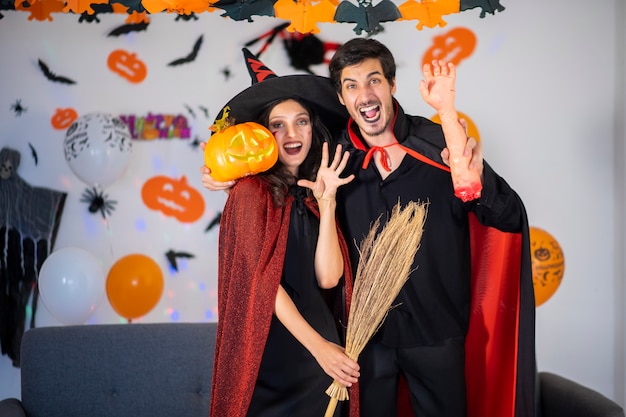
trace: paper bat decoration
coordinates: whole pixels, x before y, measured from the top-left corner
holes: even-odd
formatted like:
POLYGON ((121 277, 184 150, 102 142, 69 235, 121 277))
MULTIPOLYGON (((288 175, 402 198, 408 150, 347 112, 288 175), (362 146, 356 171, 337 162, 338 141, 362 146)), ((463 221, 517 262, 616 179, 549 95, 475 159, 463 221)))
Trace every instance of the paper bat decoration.
POLYGON ((35 165, 38 165, 38 155, 35 149, 31 143, 29 142, 28 144, 31 151, 31 154, 35 162, 35 165))
POLYGON ((277 0, 274 6, 275 16, 278 18, 291 21, 291 24, 285 29, 289 32, 298 32, 304 34, 311 33, 313 34, 321 32, 316 24, 322 22, 333 22, 336 8, 334 3, 328 0, 321 0, 314 5, 312 4, 312 0, 277 0))
POLYGON ((217 2, 212 4, 212 7, 221 9, 225 11, 221 16, 224 17, 228 17, 236 21, 245 20, 252 22, 252 16, 274 16, 274 4, 277 0, 218 0, 217 2))
POLYGON ((193 258, 196 256, 195 255, 185 252, 175 252, 175 251, 171 249, 165 254, 171 268, 175 270, 176 271, 178 271, 177 258, 193 258))
POLYGON ((141 22, 139 23, 129 24, 125 24, 116 28, 110 32, 107 36, 111 37, 112 36, 116 37, 121 35, 130 33, 135 32, 146 31, 149 23, 141 22))
POLYGON ((218 212, 216 216, 214 217, 206 228, 205 231, 206 232, 210 231, 211 229, 220 223, 222 212, 218 212))
POLYGON ((494 15, 496 11, 501 12, 506 9, 501 5, 499 0, 460 0, 460 11, 463 11, 477 7, 481 7, 482 11, 481 10, 480 18, 484 18, 487 12, 494 15))
POLYGON ((175 60, 167 64, 169 66, 175 66, 180 65, 186 63, 192 62, 196 59, 201 46, 203 41, 203 35, 201 35, 196 41, 193 47, 193 49, 191 53, 185 57, 178 59, 175 60))
POLYGON ((199 106, 200 110, 202 111, 205 116, 206 119, 209 119, 209 110, 208 108, 203 106, 199 106))
POLYGON ((356 34, 360 35, 363 30, 370 34, 381 32, 384 28, 379 24, 382 22, 393 21, 402 17, 394 3, 390 0, 383 0, 374 7, 371 1, 360 1, 358 7, 346 0, 343 0, 338 6, 335 13, 334 20, 340 23, 354 23, 358 24, 353 29, 356 34))
POLYGON ((54 82, 57 82, 65 84, 76 84, 76 82, 66 77, 62 76, 58 76, 52 72, 49 68, 43 61, 39 60, 38 59, 38 63, 41 70, 47 79, 54 82))
MULTIPOLYGON (((134 12, 140 13, 146 11, 146 10, 142 3, 142 0, 111 0, 107 3, 114 4, 117 3, 122 5, 127 8, 128 15, 134 12)), ((107 1, 99 1, 106 3, 107 1)))
POLYGON ((409 0, 397 7, 403 17, 399 20, 413 20, 417 19, 419 22, 416 28, 421 31, 424 26, 431 28, 438 26, 443 27, 448 23, 441 18, 445 15, 459 12, 459 0, 427 0, 423 1, 417 0, 409 0))

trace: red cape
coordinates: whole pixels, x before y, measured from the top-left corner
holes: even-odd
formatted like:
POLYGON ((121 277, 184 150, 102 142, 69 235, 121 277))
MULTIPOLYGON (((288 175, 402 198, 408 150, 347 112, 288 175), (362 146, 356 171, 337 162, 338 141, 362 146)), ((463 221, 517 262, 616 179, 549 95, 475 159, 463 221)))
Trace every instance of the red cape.
MULTIPOLYGON (((276 207, 265 183, 256 176, 242 178, 232 189, 223 211, 220 223, 218 274, 218 325, 215 351, 210 415, 214 417, 245 417, 252 397, 274 309, 276 295, 281 279, 286 248, 293 197, 288 196, 283 207, 276 207)), ((346 242, 340 233, 340 244, 344 260, 346 315, 349 307, 352 291, 352 275, 346 242)), ((351 391, 351 416, 358 417, 358 389, 354 387, 351 391)), ((307 206, 319 217, 315 201, 306 199, 307 206)))

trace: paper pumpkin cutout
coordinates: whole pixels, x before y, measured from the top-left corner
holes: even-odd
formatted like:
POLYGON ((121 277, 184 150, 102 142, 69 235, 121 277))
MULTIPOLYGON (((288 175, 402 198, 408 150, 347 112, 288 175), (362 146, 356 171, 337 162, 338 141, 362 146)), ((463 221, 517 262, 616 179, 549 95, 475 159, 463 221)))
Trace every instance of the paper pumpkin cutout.
POLYGON ((193 13, 199 13, 209 10, 208 4, 207 0, 142 0, 142 4, 149 13, 153 14, 165 11, 171 13, 189 15, 193 13))
POLYGON ((422 64, 430 63, 434 60, 444 60, 458 66, 462 60, 470 56, 473 52, 475 48, 477 40, 476 36, 471 30, 463 27, 457 27, 441 35, 434 37, 432 46, 424 53, 422 64))
POLYGON ((137 58, 135 53, 131 53, 121 49, 112 51, 108 58, 107 63, 110 70, 131 82, 136 83, 142 82, 147 75, 147 67, 142 61, 137 58))
POLYGON ((320 31, 316 24, 322 22, 333 22, 336 9, 335 4, 329 0, 322 0, 316 1, 314 5, 312 0, 279 0, 274 4, 275 17, 291 21, 290 25, 285 29, 289 32, 296 31, 303 34, 310 33, 319 33, 320 31))
POLYGON ((551 234, 542 229, 535 227, 530 227, 530 245, 532 268, 532 275, 535 297, 535 305, 538 307, 547 301, 556 291, 560 285, 564 274, 565 265, 563 252, 559 243, 551 234))
POLYGON ((61 130, 67 129, 78 117, 78 113, 72 108, 57 108, 55 113, 51 119, 51 124, 54 129, 61 130))
POLYGON ((443 27, 447 25, 441 16, 459 12, 459 0, 424 0, 420 1, 414 0, 409 0, 399 6, 398 8, 402 16, 401 20, 413 20, 417 19, 419 22, 416 27, 418 30, 422 30, 424 26, 431 28, 438 26, 443 27))
POLYGON ((165 176, 155 176, 148 180, 142 187, 142 199, 147 207, 154 210, 160 211, 167 216, 173 217, 181 222, 188 223, 194 222, 200 218, 204 212, 205 206, 204 200, 201 194, 194 188, 189 185, 185 176, 183 176, 178 180, 165 176))
MULTIPOLYGON (((265 127, 255 122, 247 122, 221 128, 219 126, 207 142, 204 153, 205 164, 211 171, 212 177, 219 181, 228 181, 265 171, 272 167, 278 159, 278 148, 273 134, 265 127)), ((225 108, 224 117, 229 113, 225 108)))
POLYGON ((110 0, 67 0, 66 5, 63 9, 63 12, 67 13, 72 12, 78 14, 86 13, 91 15, 95 13, 95 10, 91 6, 95 4, 108 4, 110 0))

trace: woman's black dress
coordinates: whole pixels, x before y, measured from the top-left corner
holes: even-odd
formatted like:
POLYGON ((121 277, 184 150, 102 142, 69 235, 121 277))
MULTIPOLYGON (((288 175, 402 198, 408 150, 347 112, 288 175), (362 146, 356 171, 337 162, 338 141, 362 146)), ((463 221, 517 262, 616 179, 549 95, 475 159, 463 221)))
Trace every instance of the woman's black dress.
MULTIPOLYGON (((255 388, 247 417, 323 417, 330 398, 325 392, 332 382, 331 378, 325 373, 307 349, 297 341, 275 316, 273 316, 255 388)), ((293 187, 290 192, 295 196, 291 211, 290 225, 281 284, 294 302, 300 312, 312 327, 326 339, 339 344, 340 341, 335 319, 317 283, 314 270, 314 259, 319 227, 319 219, 304 206, 305 191, 300 187, 293 187)), ((343 403, 339 402, 335 416, 340 416, 343 403)))

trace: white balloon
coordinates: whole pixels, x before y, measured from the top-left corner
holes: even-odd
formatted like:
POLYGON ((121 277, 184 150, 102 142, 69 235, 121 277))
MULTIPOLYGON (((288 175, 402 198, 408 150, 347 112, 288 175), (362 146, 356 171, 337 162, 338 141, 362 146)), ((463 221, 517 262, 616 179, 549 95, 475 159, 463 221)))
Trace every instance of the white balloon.
POLYGON ((65 324, 84 324, 94 312, 104 297, 105 289, 105 274, 98 260, 88 251, 78 248, 64 248, 53 252, 47 257, 42 266, 39 274, 38 283, 41 298, 46 308, 54 318, 65 324))
POLYGON ((129 163, 132 152, 132 138, 128 126, 120 119, 109 114, 97 113, 92 113, 81 116, 67 129, 64 141, 64 150, 66 159, 70 167, 77 177, 89 185, 105 187, 115 182, 123 175, 129 163))

